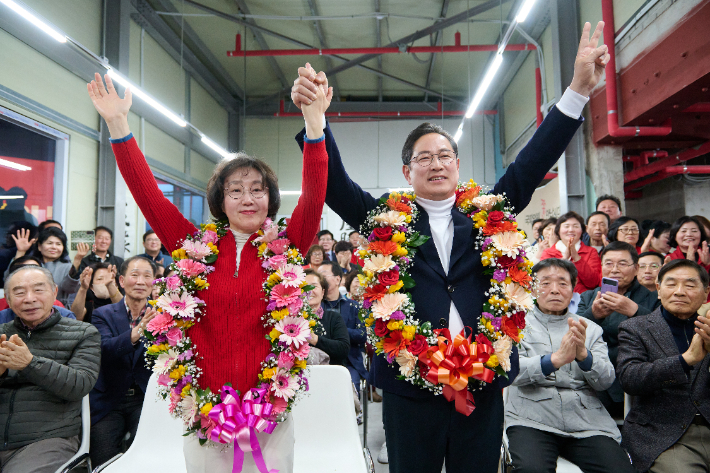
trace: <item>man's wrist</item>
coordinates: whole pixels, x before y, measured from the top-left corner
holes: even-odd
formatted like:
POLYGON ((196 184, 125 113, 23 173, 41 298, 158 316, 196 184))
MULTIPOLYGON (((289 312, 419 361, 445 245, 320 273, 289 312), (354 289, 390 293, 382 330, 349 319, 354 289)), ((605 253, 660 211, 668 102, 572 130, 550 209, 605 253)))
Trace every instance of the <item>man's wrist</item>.
POLYGON ((683 359, 689 366, 693 366, 699 363, 704 358, 696 359, 696 358, 694 354, 689 350, 687 351, 681 355, 683 359))

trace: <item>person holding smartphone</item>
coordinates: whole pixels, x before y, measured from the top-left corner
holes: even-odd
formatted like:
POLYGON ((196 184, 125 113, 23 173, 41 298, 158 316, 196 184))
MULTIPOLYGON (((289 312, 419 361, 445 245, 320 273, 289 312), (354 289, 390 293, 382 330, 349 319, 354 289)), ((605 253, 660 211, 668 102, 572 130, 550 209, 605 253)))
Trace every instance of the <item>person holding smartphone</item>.
MULTIPOLYGON (((607 345, 611 362, 616 367, 618 348, 618 325, 628 318, 648 314, 654 311, 660 304, 657 293, 650 291, 639 283, 637 279, 639 256, 634 247, 627 242, 613 241, 601 251, 602 271, 602 283, 600 287, 582 293, 577 313, 601 326, 603 330, 603 338, 607 345)), ((623 417, 623 392, 617 380, 607 391, 598 393, 599 398, 613 417, 623 417)))

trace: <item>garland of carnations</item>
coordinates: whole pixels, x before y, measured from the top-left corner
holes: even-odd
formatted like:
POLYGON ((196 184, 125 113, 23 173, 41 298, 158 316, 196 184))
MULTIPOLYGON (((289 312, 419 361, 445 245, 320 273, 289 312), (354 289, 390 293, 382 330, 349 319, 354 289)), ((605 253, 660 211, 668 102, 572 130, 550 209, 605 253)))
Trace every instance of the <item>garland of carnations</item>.
POLYGON ((463 331, 459 334, 450 334, 448 329, 432 330, 431 323, 417 320, 414 304, 408 290, 415 286, 409 272, 418 248, 430 238, 412 230, 419 213, 414 194, 394 192, 380 200, 378 206, 370 212, 360 231, 369 241, 361 247, 360 256, 366 261, 359 281, 364 290, 364 300, 360 315, 368 330, 368 339, 378 354, 383 354, 388 363, 399 366, 399 378, 456 402, 457 410, 467 415, 473 411, 473 400, 469 388, 474 389, 491 382, 498 376, 506 376, 510 368, 510 355, 513 346, 519 346, 525 326, 525 313, 532 307, 531 288, 531 263, 526 257, 527 242, 504 195, 483 194, 481 187, 472 181, 457 185, 455 204, 458 210, 473 220, 477 232, 475 249, 480 250, 484 274, 491 276, 490 285, 478 324, 478 334, 474 340, 463 331))
MULTIPOLYGON (((217 393, 199 387, 200 371, 196 364, 198 353, 187 331, 205 316, 205 302, 198 297, 198 292, 208 288, 207 276, 215 269, 212 265, 218 258, 218 240, 230 231, 228 221, 222 221, 201 225, 201 230, 187 237, 172 255, 174 262, 169 268, 176 274, 153 282, 160 288, 160 297, 150 302, 159 313, 147 324, 144 334, 147 341, 147 362, 158 375, 159 392, 163 398, 170 400, 169 413, 183 420, 189 433, 197 435, 202 445, 209 440, 221 443, 239 442, 240 449, 235 447, 235 465, 242 463, 237 457, 250 450, 249 440, 251 435, 262 431, 271 432, 290 410, 300 394, 308 389, 304 372, 310 347, 307 341, 318 318, 306 300, 311 287, 306 284, 303 268, 304 258, 287 237, 284 219, 276 223, 267 218, 253 243, 257 247, 262 266, 268 275, 262 286, 268 309, 262 318, 272 350, 262 363, 258 386, 242 397, 228 383, 217 393)), ((253 453, 258 464, 261 454, 258 448, 253 453)))

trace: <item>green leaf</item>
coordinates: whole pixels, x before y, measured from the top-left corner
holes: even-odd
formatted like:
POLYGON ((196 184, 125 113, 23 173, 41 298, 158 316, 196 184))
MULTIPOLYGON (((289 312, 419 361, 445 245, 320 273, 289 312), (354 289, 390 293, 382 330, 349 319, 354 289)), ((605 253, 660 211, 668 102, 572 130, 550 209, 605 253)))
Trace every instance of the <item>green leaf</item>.
POLYGON ((405 290, 406 289, 410 289, 416 286, 416 284, 413 278, 412 279, 409 275, 403 274, 401 272, 400 277, 403 282, 405 290))
POLYGON ((205 258, 205 262, 208 264, 214 263, 217 260, 218 256, 217 254, 211 254, 205 258))
POLYGON ((378 202, 378 205, 382 205, 386 203, 389 197, 390 196, 384 196, 380 198, 378 202))
POLYGON ((417 232, 415 232, 412 236, 408 243, 408 246, 413 247, 418 247, 422 245, 428 241, 431 237, 424 235, 422 235, 417 232))
POLYGON ((303 287, 302 286, 302 291, 305 292, 307 292, 312 290, 316 287, 312 285, 307 285, 303 287))

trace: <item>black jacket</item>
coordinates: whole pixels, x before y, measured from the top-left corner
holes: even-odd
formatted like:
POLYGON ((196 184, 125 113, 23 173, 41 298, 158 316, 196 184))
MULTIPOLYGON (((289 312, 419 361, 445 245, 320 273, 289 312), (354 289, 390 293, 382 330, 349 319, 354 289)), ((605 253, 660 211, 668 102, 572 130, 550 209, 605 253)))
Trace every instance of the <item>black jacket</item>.
POLYGON ((323 351, 330 356, 330 364, 346 366, 350 344, 348 330, 342 317, 337 311, 329 310, 324 312, 323 316, 321 319, 322 329, 317 329, 318 341, 315 347, 323 351))

